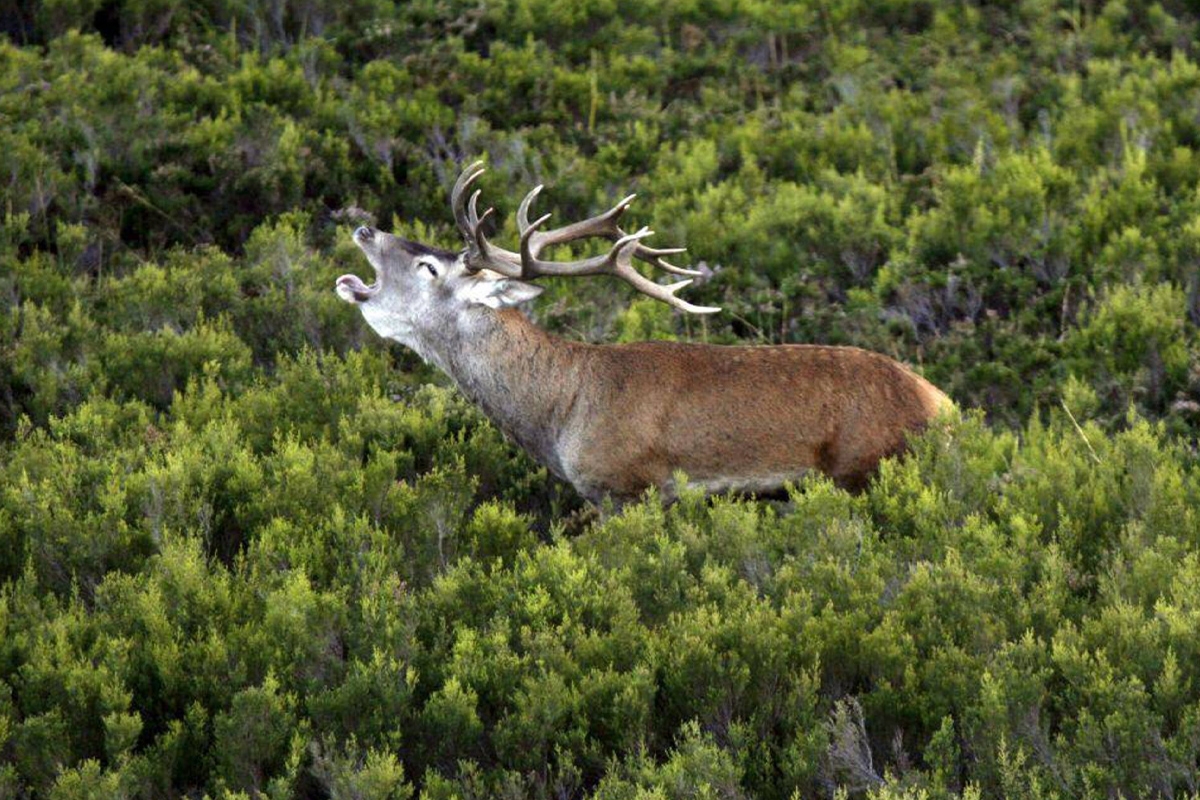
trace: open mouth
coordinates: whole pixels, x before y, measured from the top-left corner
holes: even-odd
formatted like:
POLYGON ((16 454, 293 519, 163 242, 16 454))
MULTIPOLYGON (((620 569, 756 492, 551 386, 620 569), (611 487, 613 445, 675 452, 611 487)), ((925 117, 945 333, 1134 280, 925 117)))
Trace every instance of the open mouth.
MULTIPOLYGON (((370 285, 363 282, 358 276, 351 274, 345 274, 338 278, 335 285, 336 292, 340 297, 348 302, 357 303, 365 302, 380 289, 378 279, 370 285)), ((364 226, 354 230, 353 238, 360 248, 371 243, 374 238, 374 229, 364 226)))
POLYGON ((351 274, 346 274, 339 277, 336 282, 335 289, 338 295, 346 301, 360 303, 366 301, 380 289, 378 280, 369 285, 364 283, 358 276, 351 274))

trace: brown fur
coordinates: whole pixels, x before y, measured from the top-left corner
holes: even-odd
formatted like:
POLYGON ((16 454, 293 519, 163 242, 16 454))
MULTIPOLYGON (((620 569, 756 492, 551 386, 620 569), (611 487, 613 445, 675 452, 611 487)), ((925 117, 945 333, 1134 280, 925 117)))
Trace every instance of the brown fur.
POLYGON ((861 489, 882 459, 904 449, 908 433, 922 429, 950 400, 924 379, 891 358, 857 348, 808 345, 730 346, 652 342, 622 345, 588 345, 563 341, 540 331, 516 311, 500 311, 499 353, 524 353, 524 364, 513 366, 528 376, 542 375, 541 399, 555 407, 554 432, 559 472, 592 501, 607 495, 619 501, 636 497, 650 485, 672 493, 674 471, 682 470, 691 481, 717 491, 730 488, 765 493, 814 469, 829 475, 839 486, 861 489))

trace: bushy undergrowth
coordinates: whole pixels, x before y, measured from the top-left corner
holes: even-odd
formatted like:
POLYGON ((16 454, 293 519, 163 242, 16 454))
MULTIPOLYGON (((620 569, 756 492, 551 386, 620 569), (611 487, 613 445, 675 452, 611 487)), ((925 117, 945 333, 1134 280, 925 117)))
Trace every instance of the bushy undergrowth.
POLYGON ((312 795, 342 785, 341 796, 403 797, 418 783, 427 797, 560 795, 789 797, 833 790, 920 789, 941 797, 973 786, 989 795, 1021 786, 1025 797, 1069 797, 1112 791, 1140 797, 1191 790, 1200 778, 1200 693, 1193 666, 1200 660, 1200 469, 1160 428, 1140 420, 1113 436, 1055 413, 1017 434, 994 431, 975 417, 924 436, 910 459, 888 463, 869 492, 853 497, 815 478, 778 505, 688 494, 666 511, 653 499, 578 531, 557 523, 539 534, 527 504, 552 492, 543 474, 505 447, 492 429, 444 390, 422 389, 396 403, 382 389, 380 361, 356 353, 345 359, 304 356, 281 367, 278 378, 234 396, 209 376, 179 393, 170 427, 159 429, 145 404, 90 400, 44 429, 21 431, 7 458, 0 512, 5 584, 0 610, 5 785, 69 798, 102 780, 133 797, 196 789, 312 795), (320 421, 298 399, 307 383, 334 408, 320 421))
POLYGON ((141 0, 41 0, 0 14, 0 333, 0 797, 796 797, 1177 797, 1200 792, 1200 336, 1200 72, 1195 11, 1178 3, 821 3, 552 0, 158 3, 141 0), (555 283, 531 312, 549 328, 577 338, 850 343, 912 362, 968 411, 922 438, 859 496, 812 477, 775 503, 688 493, 666 510, 654 498, 601 519, 520 452, 412 355, 376 339, 330 289, 339 273, 370 271, 346 234, 364 220, 431 243, 456 243, 445 196, 463 158, 480 155, 492 166, 483 184, 511 244, 518 187, 547 182, 546 207, 563 220, 595 212, 630 190, 641 194, 631 216, 688 248, 708 275, 688 296, 728 313, 690 320, 601 279, 555 283))

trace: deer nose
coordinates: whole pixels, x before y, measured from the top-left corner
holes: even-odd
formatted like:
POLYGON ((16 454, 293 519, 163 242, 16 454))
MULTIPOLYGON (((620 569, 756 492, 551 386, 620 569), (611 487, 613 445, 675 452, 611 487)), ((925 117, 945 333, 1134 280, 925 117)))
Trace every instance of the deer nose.
POLYGON ((372 228, 365 226, 361 226, 355 230, 354 237, 358 240, 364 242, 372 240, 374 237, 374 232, 372 228))

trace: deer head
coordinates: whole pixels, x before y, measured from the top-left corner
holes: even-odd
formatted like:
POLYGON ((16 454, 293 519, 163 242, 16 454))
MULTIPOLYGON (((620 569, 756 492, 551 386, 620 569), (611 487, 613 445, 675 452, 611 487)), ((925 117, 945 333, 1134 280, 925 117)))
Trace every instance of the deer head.
POLYGON ((506 308, 536 297, 543 289, 523 281, 513 280, 490 270, 471 270, 461 254, 413 242, 369 227, 359 227, 352 236, 374 269, 376 278, 369 286, 354 274, 343 275, 336 282, 336 292, 343 300, 359 306, 364 318, 379 335, 396 340, 421 352, 424 339, 474 308, 506 308))
POLYGON ((531 222, 527 219, 531 205, 543 188, 540 184, 527 194, 518 209, 517 218, 520 236, 519 250, 514 252, 496 246, 488 240, 481 227, 493 209, 477 213, 478 189, 465 200, 467 188, 485 171, 478 161, 464 169, 451 192, 451 206, 466 247, 457 253, 416 243, 364 226, 354 231, 354 239, 376 272, 376 281, 368 285, 355 275, 342 275, 335 286, 340 298, 359 306, 367 322, 381 335, 420 349, 420 334, 478 308, 503 309, 534 298, 543 290, 530 282, 544 276, 576 276, 606 274, 621 279, 644 294, 691 313, 713 313, 720 309, 693 305, 676 296, 676 292, 691 283, 691 278, 664 286, 645 277, 631 265, 635 258, 676 275, 698 275, 696 271, 680 268, 663 260, 664 256, 683 252, 683 248, 650 248, 641 242, 654 233, 645 227, 629 235, 617 223, 636 196, 631 194, 603 214, 551 230, 541 230, 550 217, 548 213, 531 222), (563 262, 542 259, 545 248, 589 237, 603 237, 615 242, 606 254, 582 260, 563 262))

